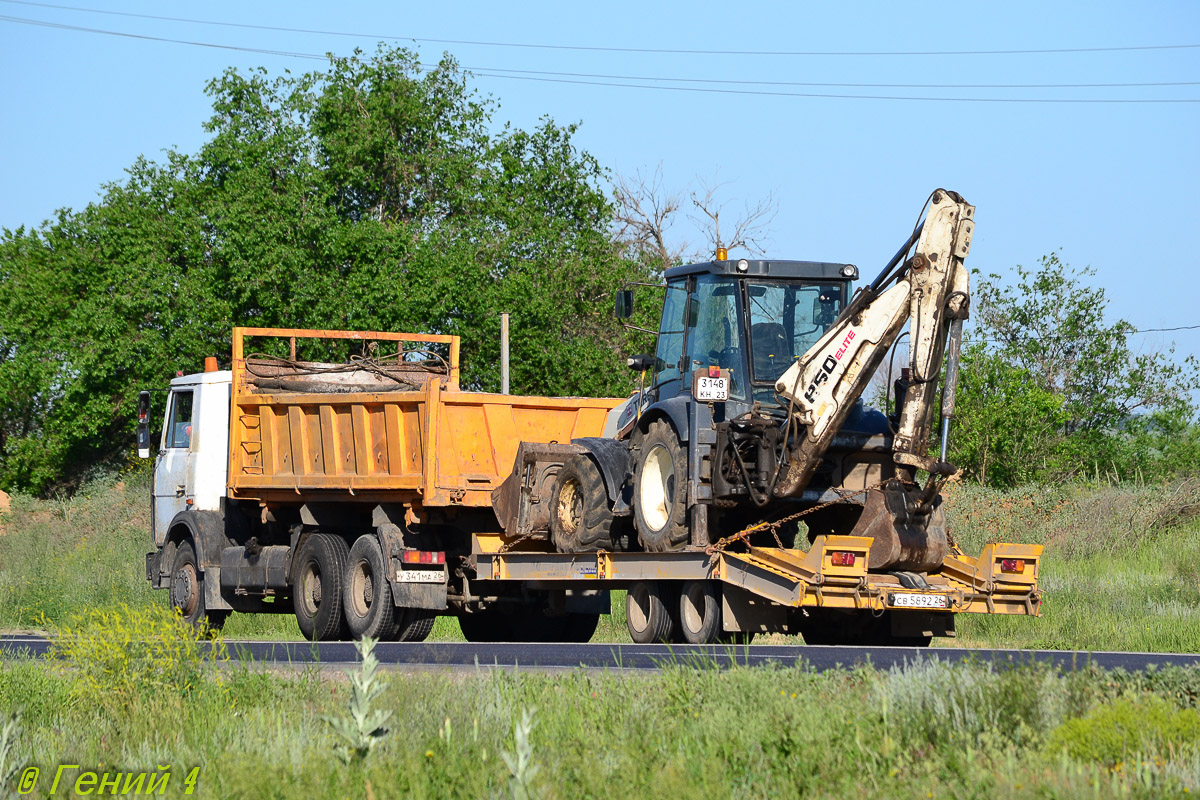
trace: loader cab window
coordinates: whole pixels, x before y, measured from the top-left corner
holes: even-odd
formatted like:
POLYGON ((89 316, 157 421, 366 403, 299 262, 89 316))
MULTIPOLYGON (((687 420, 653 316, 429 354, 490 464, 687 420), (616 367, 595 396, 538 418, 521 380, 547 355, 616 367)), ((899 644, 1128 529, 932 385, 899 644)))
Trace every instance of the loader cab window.
POLYGON ((659 386, 666 382, 680 379, 680 362, 683 356, 685 335, 687 330, 687 321, 685 317, 688 305, 687 278, 682 278, 667 282, 662 319, 659 330, 656 353, 654 385, 659 386))
POLYGON ((176 391, 171 394, 171 410, 167 429, 165 447, 170 448, 190 448, 193 426, 193 391, 176 391))
POLYGON ((707 274, 697 276, 693 297, 697 305, 695 325, 689 332, 687 346, 689 372, 706 366, 717 366, 728 370, 731 379, 730 397, 745 400, 745 379, 742 355, 742 338, 737 309, 737 288, 735 279, 707 274))
POLYGON ((768 385, 766 389, 755 391, 755 399, 774 402, 773 384, 795 359, 805 354, 835 321, 845 302, 846 284, 837 282, 817 283, 755 281, 746 283, 747 306, 750 322, 751 369, 754 383, 768 385))

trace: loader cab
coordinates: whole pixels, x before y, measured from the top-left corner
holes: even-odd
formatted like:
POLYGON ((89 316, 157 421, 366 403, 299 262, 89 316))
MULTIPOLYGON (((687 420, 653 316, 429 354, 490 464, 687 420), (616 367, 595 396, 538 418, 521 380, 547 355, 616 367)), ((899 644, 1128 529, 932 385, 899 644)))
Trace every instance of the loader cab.
POLYGON ((666 273, 666 291, 654 362, 652 385, 657 403, 691 392, 691 375, 697 370, 718 366, 731 380, 725 416, 732 416, 748 410, 756 400, 768 409, 780 405, 773 388, 777 379, 797 357, 806 352, 835 320, 849 299, 850 284, 859 274, 853 265, 792 261, 744 260, 717 261, 671 268, 666 273))

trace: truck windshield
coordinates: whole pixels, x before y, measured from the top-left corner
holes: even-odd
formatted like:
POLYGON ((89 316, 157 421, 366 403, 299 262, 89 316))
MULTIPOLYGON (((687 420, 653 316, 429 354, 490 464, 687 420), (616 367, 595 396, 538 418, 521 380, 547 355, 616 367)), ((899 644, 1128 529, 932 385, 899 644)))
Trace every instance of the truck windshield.
POLYGON ((795 359, 812 347, 838 316, 845 301, 845 284, 837 282, 820 283, 772 282, 747 282, 746 287, 750 323, 751 364, 754 383, 773 384, 795 359))

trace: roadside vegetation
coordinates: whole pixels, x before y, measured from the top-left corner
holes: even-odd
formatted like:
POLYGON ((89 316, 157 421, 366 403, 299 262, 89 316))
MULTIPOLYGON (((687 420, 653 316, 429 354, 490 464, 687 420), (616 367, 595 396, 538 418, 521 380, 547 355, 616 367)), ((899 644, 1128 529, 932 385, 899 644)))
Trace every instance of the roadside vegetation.
MULTIPOLYGON (((868 668, 817 673, 804 668, 709 670, 703 663, 647 675, 580 671, 548 674, 483 669, 454 672, 377 673, 370 665, 350 677, 316 669, 278 672, 240 665, 221 666, 200 647, 170 644, 171 612, 158 605, 151 610, 123 612, 122 627, 164 637, 169 644, 153 648, 99 638, 95 623, 111 628, 112 618, 72 620, 52 666, 11 657, 0 660, 0 710, 21 710, 0 760, 0 775, 29 765, 40 766, 45 793, 60 754, 70 754, 67 782, 84 772, 137 773, 172 764, 171 792, 182 795, 185 774, 197 767, 196 797, 247 797, 844 797, 862 793, 888 797, 1188 797, 1200 790, 1200 670, 1176 668, 1137 674, 928 663, 885 672, 868 668)), ((65 780, 56 795, 71 795, 65 780)))

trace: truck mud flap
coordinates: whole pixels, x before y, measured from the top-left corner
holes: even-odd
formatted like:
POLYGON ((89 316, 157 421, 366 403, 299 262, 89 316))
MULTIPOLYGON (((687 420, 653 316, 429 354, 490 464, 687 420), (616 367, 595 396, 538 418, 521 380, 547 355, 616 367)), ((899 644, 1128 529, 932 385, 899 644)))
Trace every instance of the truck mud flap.
POLYGON ((392 583, 392 589, 394 604, 398 607, 439 610, 448 608, 446 584, 398 583, 392 583))

